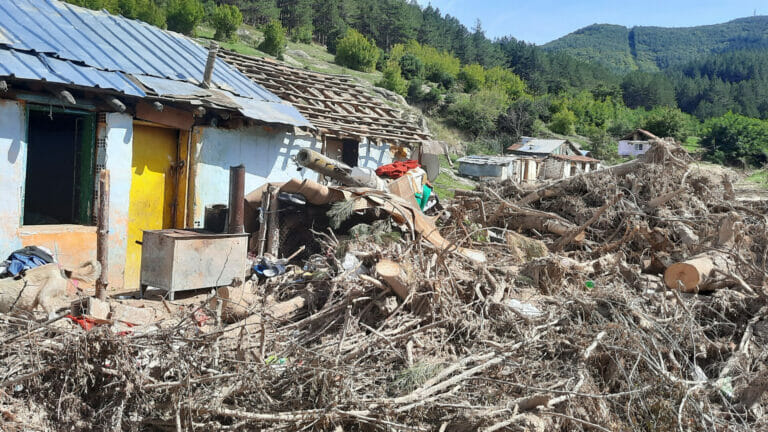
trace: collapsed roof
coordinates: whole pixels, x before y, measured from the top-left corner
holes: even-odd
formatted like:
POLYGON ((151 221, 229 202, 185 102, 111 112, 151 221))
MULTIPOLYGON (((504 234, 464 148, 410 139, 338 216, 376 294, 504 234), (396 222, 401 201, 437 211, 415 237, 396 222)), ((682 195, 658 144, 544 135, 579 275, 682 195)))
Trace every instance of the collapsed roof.
POLYGON ((221 60, 216 60, 209 89, 200 86, 209 51, 183 35, 157 28, 143 22, 75 6, 55 0, 15 0, 0 2, 0 79, 6 78, 29 81, 41 81, 77 88, 97 88, 110 93, 142 98, 149 98, 240 112, 244 116, 267 123, 306 127, 312 126, 296 109, 221 60))
POLYGON ((293 105, 319 129, 327 137, 360 139, 365 138, 374 141, 409 146, 431 140, 429 133, 423 130, 416 122, 403 118, 401 110, 388 105, 383 101, 371 95, 350 76, 320 73, 294 67, 268 59, 249 56, 232 51, 221 51, 220 56, 257 83, 265 87, 293 105))

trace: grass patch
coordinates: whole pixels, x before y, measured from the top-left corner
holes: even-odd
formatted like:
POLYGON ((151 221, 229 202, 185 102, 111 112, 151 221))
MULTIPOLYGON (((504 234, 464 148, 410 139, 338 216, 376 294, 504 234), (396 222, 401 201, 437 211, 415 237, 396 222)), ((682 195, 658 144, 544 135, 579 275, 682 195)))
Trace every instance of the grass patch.
POLYGON ((454 189, 468 190, 472 190, 475 188, 459 181, 458 181, 443 171, 442 167, 456 173, 457 166, 455 163, 453 168, 450 167, 445 156, 441 154, 440 159, 441 172, 438 176, 432 183, 435 192, 440 199, 450 199, 454 198, 454 189))
MULTIPOLYGON (((256 49, 261 37, 261 33, 256 31, 254 27, 248 26, 241 26, 238 39, 234 41, 217 41, 220 47, 243 54, 258 57, 264 57, 268 55, 256 49)), ((213 37, 216 31, 213 28, 206 25, 199 25, 195 32, 197 39, 202 45, 207 46, 209 42, 213 41, 213 37)))
POLYGON ((768 168, 763 168, 765 169, 758 170, 754 172, 746 178, 747 181, 758 185, 760 188, 768 190, 768 168))
POLYGON ((700 145, 700 137, 688 137, 684 143, 682 143, 682 147, 688 152, 692 154, 699 153, 702 151, 702 147, 700 145))

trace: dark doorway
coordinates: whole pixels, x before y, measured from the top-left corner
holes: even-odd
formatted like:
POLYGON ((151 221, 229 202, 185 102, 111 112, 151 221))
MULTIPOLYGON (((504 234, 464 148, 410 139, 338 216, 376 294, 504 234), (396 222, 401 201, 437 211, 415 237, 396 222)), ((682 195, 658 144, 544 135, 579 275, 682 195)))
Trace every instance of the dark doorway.
POLYGON ((355 167, 358 166, 359 154, 359 144, 356 140, 344 139, 342 142, 342 162, 351 167, 355 167))
POLYGON ((94 121, 92 115, 58 111, 45 107, 30 107, 28 118, 28 144, 23 221, 25 225, 72 224, 90 224, 92 214, 94 155, 94 121))

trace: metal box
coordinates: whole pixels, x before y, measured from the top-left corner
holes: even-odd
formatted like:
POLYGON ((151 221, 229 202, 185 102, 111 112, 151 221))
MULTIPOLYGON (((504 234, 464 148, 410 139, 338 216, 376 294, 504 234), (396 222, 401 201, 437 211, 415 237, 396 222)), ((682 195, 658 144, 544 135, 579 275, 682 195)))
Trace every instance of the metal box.
POLYGON ((249 234, 215 234, 199 231, 171 229, 164 230, 145 230, 143 234, 140 279, 142 297, 148 287, 164 289, 169 292, 169 299, 173 300, 175 292, 230 285, 236 277, 243 281, 248 265, 247 247, 249 234))

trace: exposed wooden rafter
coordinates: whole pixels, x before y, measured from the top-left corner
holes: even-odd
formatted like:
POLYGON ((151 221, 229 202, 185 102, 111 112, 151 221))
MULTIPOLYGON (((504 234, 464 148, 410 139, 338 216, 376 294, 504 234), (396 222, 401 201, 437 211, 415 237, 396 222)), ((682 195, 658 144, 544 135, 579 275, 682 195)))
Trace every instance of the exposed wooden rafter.
POLYGON ((292 104, 325 135, 333 137, 348 137, 367 138, 375 142, 383 142, 399 145, 412 146, 432 139, 416 122, 402 118, 400 110, 387 105, 383 100, 371 95, 351 77, 314 72, 293 67, 267 59, 248 56, 224 49, 219 54, 222 59, 234 66, 251 79, 286 101, 292 104))

